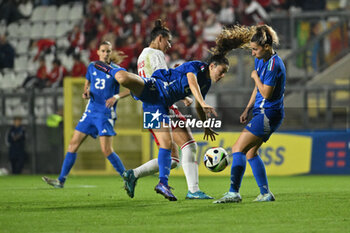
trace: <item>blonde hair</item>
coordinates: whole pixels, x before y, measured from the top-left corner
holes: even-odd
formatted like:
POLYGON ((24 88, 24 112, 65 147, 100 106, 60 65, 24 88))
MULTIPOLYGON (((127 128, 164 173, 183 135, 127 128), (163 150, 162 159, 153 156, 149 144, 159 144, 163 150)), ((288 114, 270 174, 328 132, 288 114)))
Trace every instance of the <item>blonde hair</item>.
POLYGON ((262 46, 267 44, 271 46, 280 44, 279 43, 279 39, 276 32, 270 26, 266 25, 260 25, 262 26, 257 26, 255 30, 256 30, 256 32, 253 36, 251 40, 252 42, 256 42, 258 45, 262 46))
POLYGON ((112 52, 110 56, 110 61, 116 64, 119 64, 123 62, 125 58, 129 57, 128 56, 124 54, 124 52, 116 50, 112 51, 112 52))
POLYGON ((249 26, 236 25, 231 28, 224 28, 217 38, 216 41, 216 46, 210 51, 214 54, 221 54, 226 55, 230 51, 234 49, 240 48, 247 49, 250 47, 249 44, 251 42, 255 42, 262 46, 266 44, 273 45, 278 45, 279 41, 278 37, 275 31, 271 27, 266 25, 256 26, 249 26))

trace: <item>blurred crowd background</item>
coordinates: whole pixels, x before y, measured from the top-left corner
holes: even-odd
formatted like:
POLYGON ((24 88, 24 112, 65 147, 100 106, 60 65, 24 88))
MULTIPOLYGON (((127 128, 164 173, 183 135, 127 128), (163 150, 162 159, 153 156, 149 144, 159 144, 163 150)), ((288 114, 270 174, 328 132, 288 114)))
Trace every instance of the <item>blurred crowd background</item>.
MULTIPOLYGON (((114 48, 123 52, 128 56, 120 65, 135 72, 137 58, 143 48, 147 46, 149 36, 154 20, 160 18, 164 20, 173 34, 172 47, 167 56, 171 68, 173 64, 186 60, 202 60, 208 56, 208 49, 215 45, 215 39, 223 27, 229 27, 235 24, 249 25, 278 23, 270 16, 278 14, 286 16, 292 12, 324 11, 333 10, 347 10, 349 3, 345 0, 341 0, 332 5, 332 1, 320 0, 213 0, 208 1, 200 0, 90 0, 86 1, 30 0, 3 0, 0 4, 0 47, 0 69, 9 68, 20 74, 17 79, 16 86, 30 87, 34 85, 41 87, 50 86, 54 87, 62 85, 62 79, 66 76, 84 76, 88 63, 98 59, 96 52, 98 44, 104 40, 109 40, 114 44, 114 48), (45 81, 37 83, 33 77, 45 81)), ((282 34, 282 48, 291 48, 290 43, 283 37, 287 35, 282 34)))

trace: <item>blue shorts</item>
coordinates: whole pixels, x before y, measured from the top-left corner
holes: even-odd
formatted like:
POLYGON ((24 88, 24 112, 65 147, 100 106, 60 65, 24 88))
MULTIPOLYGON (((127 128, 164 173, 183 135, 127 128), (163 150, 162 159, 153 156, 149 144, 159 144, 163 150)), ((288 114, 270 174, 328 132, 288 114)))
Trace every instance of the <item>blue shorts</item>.
POLYGON ((246 125, 245 129, 246 129, 253 134, 258 137, 261 137, 265 143, 268 140, 272 133, 276 131, 278 129, 282 122, 284 117, 284 113, 279 110, 275 111, 276 110, 267 110, 265 109, 264 113, 253 113, 253 117, 251 121, 246 125))
POLYGON ((158 87, 162 81, 158 80, 154 78, 143 78, 145 86, 140 96, 138 97, 132 94, 134 99, 139 100, 141 100, 143 103, 144 119, 146 116, 146 114, 152 114, 157 113, 161 114, 157 120, 169 124, 169 108, 165 103, 165 102, 162 98, 160 93, 158 87))
POLYGON ((136 96, 132 93, 131 93, 134 99, 139 100, 140 100, 143 102, 151 103, 154 104, 158 104, 162 102, 158 88, 158 84, 156 79, 154 78, 147 78, 141 77, 143 80, 145 85, 143 90, 140 96, 136 96))
POLYGON ((81 118, 75 129, 94 138, 98 136, 115 136, 116 134, 114 130, 114 126, 115 120, 107 117, 105 115, 101 114, 92 114, 91 112, 87 111, 86 110, 81 118))

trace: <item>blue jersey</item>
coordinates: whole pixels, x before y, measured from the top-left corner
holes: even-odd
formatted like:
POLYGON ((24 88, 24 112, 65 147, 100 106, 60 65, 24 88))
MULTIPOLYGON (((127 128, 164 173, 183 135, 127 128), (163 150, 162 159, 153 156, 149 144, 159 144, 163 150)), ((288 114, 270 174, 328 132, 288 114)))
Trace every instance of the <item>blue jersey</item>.
POLYGON ((262 83, 269 86, 273 86, 274 88, 272 96, 270 99, 265 99, 261 94, 258 89, 257 92, 253 111, 257 112, 258 111, 263 111, 264 109, 279 110, 283 110, 284 107, 283 104, 286 76, 286 72, 284 64, 281 58, 275 53, 268 61, 264 62, 263 59, 255 59, 255 69, 259 76, 262 83))
POLYGON ((204 99, 209 90, 211 85, 211 79, 206 75, 208 71, 208 64, 198 61, 190 61, 183 64, 174 69, 168 69, 170 70, 162 69, 157 70, 152 74, 152 78, 154 78, 158 81, 155 83, 159 91, 160 99, 164 101, 167 106, 171 106, 176 102, 192 94, 189 85, 188 80, 186 75, 190 72, 195 74, 197 77, 197 81, 204 99))
MULTIPOLYGON (((112 108, 106 108, 106 100, 110 98, 119 93, 119 88, 120 88, 119 84, 115 79, 115 78, 96 69, 93 63, 90 63, 86 74, 86 78, 90 83, 90 99, 88 104, 86 110, 96 115, 102 114, 110 118, 116 119, 116 111, 117 101, 112 108)), ((110 65, 114 68, 119 68, 119 66, 115 64, 111 63, 110 65)))

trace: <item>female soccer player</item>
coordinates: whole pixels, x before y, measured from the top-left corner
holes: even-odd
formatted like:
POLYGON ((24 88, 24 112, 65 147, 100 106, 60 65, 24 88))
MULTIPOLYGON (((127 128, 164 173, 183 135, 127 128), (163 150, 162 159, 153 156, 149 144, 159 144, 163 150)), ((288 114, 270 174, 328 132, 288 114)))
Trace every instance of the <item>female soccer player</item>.
MULTIPOLYGON (((188 188, 186 199, 213 199, 199 189, 198 166, 196 161, 197 155, 197 145, 192 136, 190 128, 174 127, 176 128, 172 128, 172 136, 175 143, 172 148, 171 159, 171 168, 175 168, 179 162, 179 155, 177 146, 181 147, 182 155, 182 166, 186 177, 188 188)), ((164 69, 168 70, 164 54, 171 46, 171 34, 169 29, 162 25, 162 21, 159 19, 155 21, 155 26, 151 32, 151 42, 149 47, 144 48, 138 59, 138 74, 142 77, 151 77, 154 71, 160 69, 164 69)), ((158 160, 154 159, 134 169, 126 171, 124 175, 125 184, 125 188, 129 196, 133 199, 136 182, 138 178, 153 174, 159 171, 158 160)), ((170 114, 178 119, 185 121, 186 119, 178 109, 176 105, 172 105, 170 108, 170 114)), ((185 97, 184 102, 186 106, 190 105, 192 103, 192 99, 188 97, 185 97)), ((148 129, 154 137, 157 144, 159 147, 159 143, 152 129, 148 129)), ((151 110, 152 109, 148 109, 144 112, 151 110)))
MULTIPOLYGON (((66 154, 62 167, 60 175, 57 179, 52 179, 44 176, 42 178, 46 183, 55 187, 56 188, 63 188, 66 178, 75 162, 78 149, 83 142, 87 137, 89 135, 95 138, 99 135, 100 137, 100 143, 102 152, 121 176, 125 170, 122 162, 119 157, 114 151, 112 147, 112 136, 116 135, 114 129, 114 125, 116 118, 116 109, 118 99, 126 97, 130 93, 128 90, 119 94, 119 84, 115 79, 96 69, 92 63, 90 63, 86 75, 86 79, 82 96, 85 99, 89 99, 86 109, 75 129, 66 154)), ((97 53, 101 62, 105 62, 115 68, 120 67, 111 61, 112 47, 111 43, 109 41, 105 41, 100 44, 97 53)), ((114 58, 119 59, 118 55, 114 58)))
POLYGON ((261 202, 274 201, 275 197, 269 189, 265 167, 263 162, 257 153, 262 143, 267 141, 273 132, 276 131, 281 124, 284 117, 284 107, 283 103, 286 74, 285 67, 282 60, 273 49, 273 45, 277 45, 279 40, 275 31, 270 27, 265 24, 260 26, 247 28, 237 27, 225 30, 218 38, 217 43, 228 46, 231 43, 235 43, 242 37, 247 38, 251 37, 250 44, 253 56, 255 56, 255 68, 251 74, 251 78, 255 81, 255 86, 250 99, 246 108, 240 117, 240 123, 246 123, 249 111, 253 109, 253 118, 246 126, 235 143, 232 148, 233 158, 231 170, 231 185, 229 191, 220 199, 213 202, 217 203, 240 202, 242 199, 239 193, 239 190, 246 166, 246 157, 252 169, 252 170, 257 183, 260 189, 260 193, 255 200, 261 202))
MULTIPOLYGON (((212 82, 217 82, 223 78, 228 69, 228 59, 224 56, 220 54, 211 57, 208 63, 197 61, 186 62, 174 69, 159 69, 152 74, 152 77, 144 78, 126 71, 122 68, 114 68, 102 62, 96 62, 94 67, 114 77, 122 85, 130 90, 134 98, 141 100, 144 104, 144 110, 153 112, 153 118, 158 119, 161 123, 161 129, 153 129, 154 133, 158 140, 160 149, 158 154, 159 176, 160 180, 159 184, 155 186, 155 191, 171 201, 176 201, 177 199, 172 193, 168 184, 168 177, 170 173, 171 161, 171 150, 173 142, 171 131, 167 125, 169 121, 168 117, 169 113, 169 107, 178 101, 183 99, 191 94, 195 97, 199 116, 203 121, 212 114, 217 115, 215 109, 203 100, 208 91, 212 82)), ((205 128, 205 133, 204 137, 214 139, 216 133, 209 128, 205 128)))

